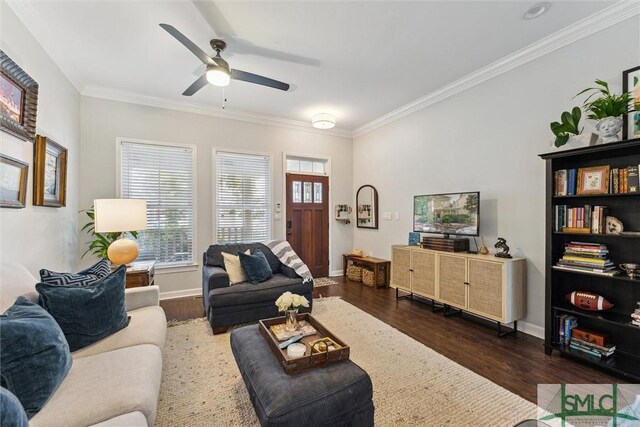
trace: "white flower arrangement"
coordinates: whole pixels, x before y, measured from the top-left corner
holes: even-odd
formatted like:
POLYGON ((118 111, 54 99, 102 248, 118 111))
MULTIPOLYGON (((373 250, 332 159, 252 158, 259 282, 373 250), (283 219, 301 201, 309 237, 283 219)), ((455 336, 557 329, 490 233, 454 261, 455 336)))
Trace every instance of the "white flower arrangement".
POLYGON ((296 309, 300 307, 309 307, 309 301, 303 296, 289 292, 285 292, 276 300, 275 305, 278 307, 279 311, 283 312, 287 310, 291 310, 296 309))

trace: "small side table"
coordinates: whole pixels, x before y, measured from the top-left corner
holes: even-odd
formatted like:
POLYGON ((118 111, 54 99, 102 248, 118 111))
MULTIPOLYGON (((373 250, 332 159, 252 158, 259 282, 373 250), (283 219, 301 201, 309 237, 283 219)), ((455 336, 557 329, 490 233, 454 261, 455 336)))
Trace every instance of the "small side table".
POLYGON ((372 257, 362 256, 358 256, 351 254, 343 254, 343 276, 346 276, 347 268, 349 262, 358 265, 364 265, 372 269, 374 273, 374 287, 378 287, 379 279, 379 275, 384 274, 383 286, 388 287, 390 280, 390 261, 383 259, 372 257))
POLYGON ((155 272, 155 268, 156 260, 152 261, 145 261, 135 262, 127 267, 126 276, 126 288, 133 288, 153 285, 155 272))

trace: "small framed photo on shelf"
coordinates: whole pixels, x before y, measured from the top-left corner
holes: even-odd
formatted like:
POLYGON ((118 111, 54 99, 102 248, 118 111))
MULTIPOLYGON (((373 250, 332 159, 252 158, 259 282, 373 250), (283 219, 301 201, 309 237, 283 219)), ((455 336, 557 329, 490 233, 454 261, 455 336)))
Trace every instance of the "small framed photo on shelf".
POLYGON ((9 208, 25 208, 27 186, 28 168, 28 164, 8 156, 0 154, 0 207, 9 208))
POLYGON ((640 66, 623 71, 623 92, 630 92, 631 98, 631 102, 637 111, 636 111, 623 115, 623 140, 631 139, 640 137, 640 66))
POLYGON ((35 141, 34 160, 34 181, 33 204, 37 206, 62 207, 66 206, 66 187, 67 165, 67 149, 50 139, 40 135, 36 135, 35 141))
POLYGON ((577 190, 577 195, 604 194, 608 194, 609 185, 610 165, 600 166, 582 168, 578 169, 577 190))

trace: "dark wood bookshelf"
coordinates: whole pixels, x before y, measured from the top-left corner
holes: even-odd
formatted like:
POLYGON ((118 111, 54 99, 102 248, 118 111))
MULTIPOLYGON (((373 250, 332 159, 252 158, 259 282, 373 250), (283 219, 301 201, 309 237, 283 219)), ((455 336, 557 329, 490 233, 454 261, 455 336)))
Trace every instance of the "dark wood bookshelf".
POLYGON ((623 272, 614 276, 603 275, 586 271, 559 269, 553 268, 563 256, 565 245, 573 241, 580 241, 605 244, 609 250, 608 257, 617 266, 622 263, 640 263, 640 235, 582 233, 554 231, 555 205, 581 207, 585 204, 606 205, 610 215, 620 219, 627 231, 640 231, 640 193, 558 196, 554 196, 554 173, 559 170, 607 165, 617 168, 640 164, 640 138, 632 140, 548 153, 539 156, 546 161, 545 298, 545 352, 550 355, 555 350, 563 355, 574 358, 636 381, 640 380, 640 328, 632 324, 630 316, 640 301, 640 280, 630 278, 623 272), (558 343, 558 328, 556 317, 562 314, 568 314, 578 318, 578 327, 607 335, 610 343, 616 345, 615 355, 602 359, 577 351, 558 343), (565 295, 573 291, 590 291, 603 296, 615 306, 609 310, 598 312, 585 311, 566 302, 565 295))

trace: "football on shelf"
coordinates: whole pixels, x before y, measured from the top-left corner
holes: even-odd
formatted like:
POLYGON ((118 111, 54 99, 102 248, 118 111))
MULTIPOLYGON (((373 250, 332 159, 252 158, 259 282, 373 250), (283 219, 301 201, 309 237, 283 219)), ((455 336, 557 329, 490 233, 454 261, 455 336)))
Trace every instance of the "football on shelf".
POLYGON ((566 299, 575 306, 582 309, 592 311, 598 311, 607 310, 613 307, 613 304, 611 303, 602 296, 588 291, 574 291, 566 295, 566 299))

